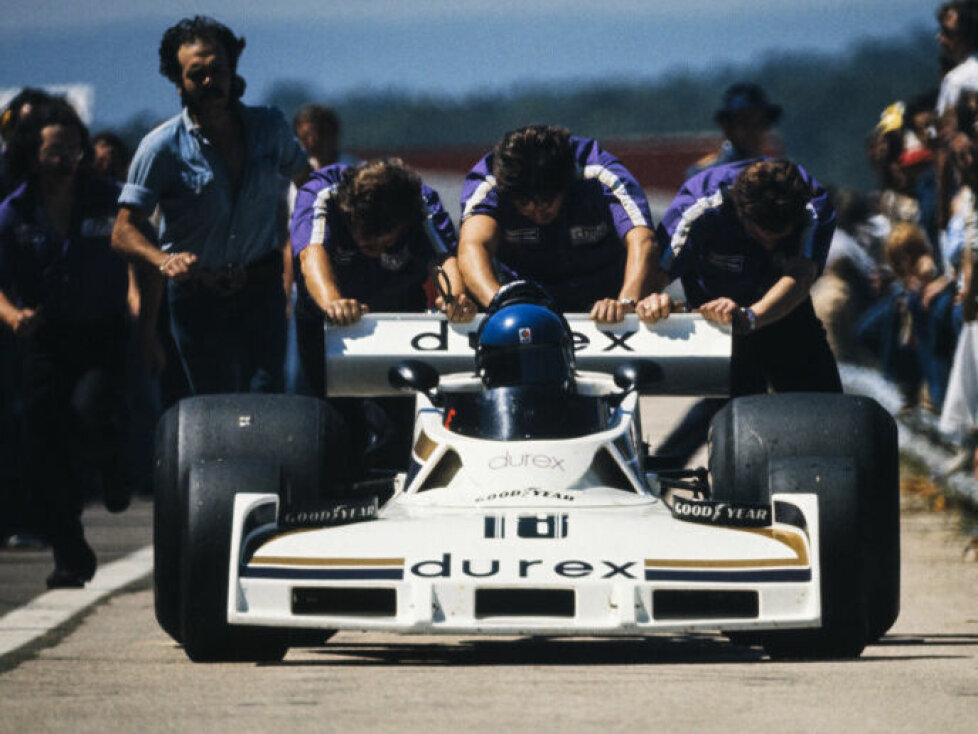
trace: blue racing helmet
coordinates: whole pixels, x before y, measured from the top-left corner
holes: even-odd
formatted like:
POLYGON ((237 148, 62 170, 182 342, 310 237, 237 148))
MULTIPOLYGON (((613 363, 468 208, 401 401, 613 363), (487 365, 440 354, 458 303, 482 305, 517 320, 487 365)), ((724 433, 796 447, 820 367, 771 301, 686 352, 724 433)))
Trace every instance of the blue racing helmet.
POLYGON ((572 338, 567 322, 560 316, 544 306, 532 303, 518 303, 501 308, 486 317, 480 326, 476 351, 476 369, 487 387, 531 385, 552 385, 571 390, 574 383, 574 356, 572 338))

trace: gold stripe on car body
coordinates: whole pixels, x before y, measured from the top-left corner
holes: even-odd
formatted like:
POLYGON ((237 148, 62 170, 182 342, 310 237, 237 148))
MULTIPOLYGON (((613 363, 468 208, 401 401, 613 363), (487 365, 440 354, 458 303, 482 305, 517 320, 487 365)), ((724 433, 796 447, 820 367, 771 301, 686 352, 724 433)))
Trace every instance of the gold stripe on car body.
POLYGON ((799 534, 781 529, 761 528, 730 528, 737 531, 753 533, 779 542, 791 549, 794 553, 794 558, 774 559, 708 559, 704 560, 668 559, 645 559, 645 568, 741 568, 760 567, 805 566, 810 565, 807 548, 803 537, 799 534))
POLYGON ((404 566, 404 558, 315 558, 272 556, 252 557, 250 565, 310 566, 335 567, 355 567, 400 566, 404 566))

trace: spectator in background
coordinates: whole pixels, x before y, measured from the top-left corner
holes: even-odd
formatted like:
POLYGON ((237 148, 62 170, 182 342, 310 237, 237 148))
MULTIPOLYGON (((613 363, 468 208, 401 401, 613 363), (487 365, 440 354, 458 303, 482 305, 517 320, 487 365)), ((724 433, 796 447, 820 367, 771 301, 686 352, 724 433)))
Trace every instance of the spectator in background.
POLYGON ((320 104, 309 104, 300 108, 295 114, 293 120, 293 128, 300 143, 306 151, 311 166, 315 170, 337 163, 348 165, 356 165, 359 161, 354 157, 341 152, 340 146, 341 134, 341 123, 338 115, 331 107, 320 104))
MULTIPOLYGON (((202 15, 180 21, 165 32, 159 50, 161 73, 174 83, 184 106, 183 112, 146 135, 137 151, 120 201, 121 207, 113 234, 113 247, 132 260, 145 263, 167 280, 172 331, 191 390, 195 393, 283 390, 287 314, 282 243, 276 224, 276 210, 280 197, 279 176, 303 182, 310 171, 303 152, 278 109, 242 105, 244 81, 235 71, 245 42, 224 25, 202 15), (158 248, 146 222, 158 204, 163 214, 158 248)), ((153 302, 143 307, 148 352, 160 354, 155 327, 161 283, 154 281, 153 302)))
POLYGON ((22 183, 0 206, 0 319, 23 344, 23 471, 30 498, 31 519, 35 528, 52 546, 56 568, 47 579, 47 587, 80 587, 94 576, 97 558, 86 541, 81 521, 85 467, 95 468, 100 475, 104 500, 109 511, 119 512, 128 505, 130 490, 125 470, 126 406, 123 390, 126 343, 126 264, 110 249, 109 238, 117 209, 118 186, 92 175, 82 163, 92 155, 87 130, 69 104, 59 100, 40 105, 17 129, 9 147, 10 170, 22 183))
MULTIPOLYGON (((308 104, 298 109, 293 118, 293 129, 300 143, 306 151, 311 169, 315 171, 337 163, 354 166, 361 162, 356 157, 340 152, 341 123, 338 115, 332 108, 321 104, 308 104)), ((297 306, 298 292, 294 285, 295 277, 291 246, 287 243, 285 282, 290 301, 290 313, 288 329, 286 363, 286 380, 288 392, 293 393, 310 392, 310 387, 305 381, 304 373, 299 363, 297 327, 295 319, 295 310, 297 306)), ((294 209, 297 190, 294 184, 289 183, 287 208, 284 219, 286 232, 294 209)))
MULTIPOLYGON (((12 98, 0 115, 0 139, 3 151, 5 151, 19 123, 28 117, 40 104, 52 101, 56 98, 43 90, 28 87, 23 89, 12 98)), ((0 199, 5 198, 22 182, 13 179, 6 168, 5 155, 0 158, 0 199)))
POLYGON ((938 119, 938 129, 942 145, 937 159, 938 201, 938 225, 943 229, 949 221, 951 202, 959 187, 955 168, 960 169, 962 164, 953 160, 957 157, 969 155, 970 147, 967 136, 958 129, 955 109, 963 91, 978 90, 978 3, 973 0, 958 0, 942 4, 938 9, 936 16, 939 26, 938 38, 941 66, 945 70, 935 108, 938 119))
POLYGON ((947 70, 942 80, 935 110, 943 123, 949 123, 954 127, 954 111, 962 92, 978 90, 978 3, 973 0, 957 0, 939 5, 936 15, 939 26, 938 39, 942 64, 947 70))
POLYGON ((782 117, 782 108, 770 102, 762 88, 755 84, 743 82, 730 86, 724 93, 722 106, 715 114, 715 120, 726 138, 720 150, 696 162, 685 174, 687 179, 708 168, 744 160, 758 158, 766 154, 771 130, 782 117))
POLYGON ((92 137, 93 154, 92 167, 98 174, 111 180, 121 183, 126 181, 129 165, 132 155, 129 148, 118 135, 110 131, 103 131, 92 137))
POLYGON ((947 468, 948 473, 965 469, 978 474, 976 455, 978 451, 978 324, 975 319, 978 308, 978 281, 973 273, 978 259, 978 214, 975 192, 978 185, 978 92, 964 92, 958 103, 958 129, 967 136, 971 148, 970 155, 957 158, 962 186, 956 197, 947 239, 956 238, 954 249, 959 253, 962 326, 955 353, 940 421, 941 430, 960 442, 962 448, 947 468))
POLYGON ((937 210, 937 182, 935 168, 935 151, 937 139, 934 129, 933 94, 925 94, 914 98, 909 104, 899 101, 888 106, 881 114, 879 122, 871 135, 868 152, 870 162, 876 172, 880 189, 880 211, 892 222, 909 222, 919 224, 925 233, 939 269, 943 265, 937 253, 940 239, 937 210))
POLYGON ((826 260, 825 271, 812 288, 812 299, 816 314, 825 327, 830 346, 837 360, 851 362, 868 362, 872 356, 859 342, 856 336, 855 325, 861 315, 880 296, 884 275, 882 265, 882 241, 889 232, 889 223, 880 224, 881 215, 874 215, 869 197, 855 190, 845 189, 837 192, 833 198, 837 221, 826 260))
POLYGON ((939 274, 925 234, 919 225, 898 221, 894 226, 885 246, 886 258, 896 278, 890 293, 866 312, 857 326, 859 337, 879 354, 884 375, 896 384, 903 397, 903 410, 908 411, 919 405, 922 385, 926 387, 929 403, 924 406, 939 413, 943 401, 956 340, 956 329, 954 307, 957 291, 954 280, 939 274))
MULTIPOLYGON (((142 493, 149 493, 151 484, 152 463, 154 456, 154 429, 162 410, 158 375, 153 374, 146 363, 140 346, 139 315, 141 308, 135 264, 129 264, 129 292, 128 301, 131 320, 129 350, 127 360, 127 386, 131 415, 130 467, 135 489, 142 493)), ((119 183, 125 183, 132 154, 129 148, 119 136, 110 131, 102 131, 92 138, 93 155, 92 166, 96 173, 119 183)))

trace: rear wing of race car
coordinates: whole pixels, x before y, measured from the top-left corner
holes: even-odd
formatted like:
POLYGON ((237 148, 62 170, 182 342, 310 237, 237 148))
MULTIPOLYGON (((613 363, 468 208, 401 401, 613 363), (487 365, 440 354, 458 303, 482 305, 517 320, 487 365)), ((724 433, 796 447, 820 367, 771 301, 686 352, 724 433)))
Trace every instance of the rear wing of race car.
MULTIPOLYGON (((642 323, 632 314, 619 324, 596 324, 585 314, 565 314, 573 333, 577 370, 611 373, 620 363, 641 358, 651 359, 662 368, 665 378, 652 389, 656 395, 725 396, 729 391, 730 328, 707 322, 699 315, 675 314, 653 325, 642 323)), ((467 324, 450 323, 443 314, 389 314, 366 314, 358 323, 348 326, 326 326, 326 392, 329 397, 367 397, 399 394, 388 383, 388 369, 401 359, 417 359, 427 362, 441 374, 474 372, 475 337, 482 315, 467 324)))

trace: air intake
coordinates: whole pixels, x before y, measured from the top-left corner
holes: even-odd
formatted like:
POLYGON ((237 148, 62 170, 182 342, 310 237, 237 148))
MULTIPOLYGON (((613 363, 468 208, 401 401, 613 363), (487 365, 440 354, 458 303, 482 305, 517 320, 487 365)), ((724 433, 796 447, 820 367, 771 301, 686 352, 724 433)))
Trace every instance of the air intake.
POLYGON ((752 619, 759 617, 759 604, 757 591, 685 590, 655 590, 653 594, 653 615, 656 620, 730 619, 752 619))
POLYGON ((292 591, 292 613, 296 615, 317 616, 373 617, 396 617, 396 591, 392 588, 326 587, 295 587, 292 591))
POLYGON ((496 617, 560 617, 573 618, 575 614, 575 594, 573 590, 565 589, 518 589, 492 588, 490 589, 477 589, 475 593, 475 617, 481 619, 496 617))

